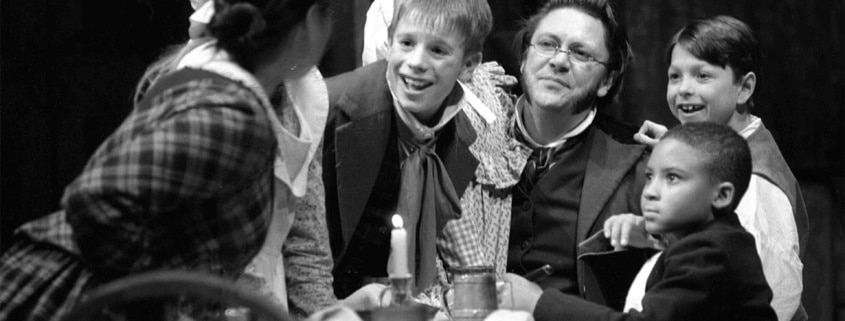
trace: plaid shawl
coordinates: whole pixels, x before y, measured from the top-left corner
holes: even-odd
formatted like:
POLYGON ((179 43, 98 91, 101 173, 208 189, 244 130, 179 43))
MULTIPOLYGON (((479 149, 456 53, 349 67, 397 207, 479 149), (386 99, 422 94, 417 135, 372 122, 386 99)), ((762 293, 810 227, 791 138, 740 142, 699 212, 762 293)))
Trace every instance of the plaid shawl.
MULTIPOLYGON (((170 85, 158 92, 151 88, 148 97, 149 103, 140 104, 94 154, 80 176, 67 187, 63 200, 64 210, 21 227, 17 238, 19 243, 34 243, 41 246, 15 246, 0 259, 0 319, 19 315, 31 320, 59 319, 63 308, 79 300, 82 290, 120 276, 152 269, 179 269, 200 270, 232 277, 238 275, 260 248, 265 236, 271 213, 273 162, 276 142, 265 111, 256 93, 239 84, 208 72, 182 69, 171 76, 170 85), (33 261, 45 266, 60 266, 49 271, 31 266, 33 261), (76 289, 72 291, 53 291, 67 288, 76 289)), ((158 84, 167 84, 169 79, 161 79, 158 84)))

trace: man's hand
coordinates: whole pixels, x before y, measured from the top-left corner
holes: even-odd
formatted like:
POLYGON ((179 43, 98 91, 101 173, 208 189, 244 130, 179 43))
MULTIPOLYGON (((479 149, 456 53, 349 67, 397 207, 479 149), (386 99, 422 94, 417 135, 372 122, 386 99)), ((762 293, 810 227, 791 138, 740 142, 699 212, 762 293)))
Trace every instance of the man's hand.
POLYGON ((646 248, 654 248, 659 250, 663 250, 663 244, 648 233, 645 228, 645 220, 642 216, 638 216, 633 214, 621 214, 612 216, 605 221, 603 228, 604 236, 608 239, 615 250, 622 250, 627 247, 646 248))
POLYGON ((643 123, 638 132, 633 137, 635 141, 641 144, 647 145, 650 149, 654 147, 665 134, 669 130, 665 126, 647 120, 643 122, 643 123))
POLYGON ((505 276, 505 280, 510 283, 511 291, 512 291, 511 295, 513 302, 512 310, 519 310, 533 313, 536 305, 543 291, 537 284, 531 282, 520 276, 508 272, 505 276))

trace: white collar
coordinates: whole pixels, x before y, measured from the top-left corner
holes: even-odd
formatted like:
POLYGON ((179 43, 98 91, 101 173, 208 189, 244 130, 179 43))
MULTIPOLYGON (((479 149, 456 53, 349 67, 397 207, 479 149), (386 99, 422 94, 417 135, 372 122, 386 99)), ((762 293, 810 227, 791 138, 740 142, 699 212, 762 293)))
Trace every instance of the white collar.
POLYGON ((488 124, 492 124, 497 118, 494 112, 485 104, 465 85, 460 81, 457 82, 461 87, 464 93, 464 97, 467 101, 468 105, 474 109, 488 124))
POLYGON ((325 84, 322 77, 315 67, 307 75, 302 78, 285 82, 285 87, 301 129, 300 134, 296 135, 283 126, 278 116, 262 86, 253 75, 232 61, 229 54, 215 46, 215 40, 197 47, 184 56, 177 65, 177 69, 189 67, 214 72, 240 82, 257 94, 266 112, 278 144, 274 165, 274 173, 277 178, 290 188, 293 196, 302 197, 306 191, 308 165, 312 160, 322 136, 322 130, 326 122, 328 107, 328 98, 325 84))
POLYGON ((529 135, 522 118, 522 112, 527 103, 524 95, 517 100, 516 109, 513 126, 518 126, 524 140, 531 148, 555 148, 563 145, 567 139, 578 135, 584 132, 593 122, 597 113, 596 108, 592 108, 586 118, 574 128, 553 142, 544 145, 538 143, 529 135))
POLYGON ((753 115, 749 115, 749 116, 752 120, 750 124, 740 131, 739 132, 740 136, 741 136, 746 139, 762 125, 762 122, 760 118, 753 115))

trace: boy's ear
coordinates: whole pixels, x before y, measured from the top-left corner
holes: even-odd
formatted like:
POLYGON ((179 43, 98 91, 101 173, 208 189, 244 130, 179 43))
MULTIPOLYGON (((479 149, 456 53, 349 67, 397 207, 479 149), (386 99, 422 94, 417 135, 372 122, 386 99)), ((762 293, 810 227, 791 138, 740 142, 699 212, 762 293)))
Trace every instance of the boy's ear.
POLYGON ((756 74, 753 72, 749 72, 742 76, 739 83, 740 89, 739 94, 737 98, 737 104, 742 105, 746 104, 752 96, 756 87, 756 74))
POLYGON ((603 80, 596 93, 598 97, 604 97, 608 94, 609 90, 613 85, 616 78, 619 74, 618 71, 611 71, 603 80))
POLYGON ((466 56, 463 62, 462 70, 458 78, 462 80, 467 80, 471 79, 475 69, 482 61, 482 52, 478 52, 473 54, 466 56))
POLYGON ((714 191, 713 198, 711 202, 712 207, 716 209, 723 209, 729 207, 732 203, 734 198, 735 192, 735 187, 732 183, 728 182, 720 182, 714 191))

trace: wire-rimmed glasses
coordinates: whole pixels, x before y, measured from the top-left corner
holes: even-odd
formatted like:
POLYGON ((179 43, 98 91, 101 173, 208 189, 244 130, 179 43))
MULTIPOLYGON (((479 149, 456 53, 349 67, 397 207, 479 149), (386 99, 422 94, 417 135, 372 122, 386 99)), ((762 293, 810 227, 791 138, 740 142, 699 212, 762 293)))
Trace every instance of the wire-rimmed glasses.
POLYGON ((565 53, 572 63, 573 62, 583 64, 587 64, 593 62, 600 64, 607 67, 607 62, 603 62, 596 59, 594 57, 587 53, 578 49, 562 49, 558 43, 553 41, 538 41, 529 45, 535 48, 538 54, 547 57, 553 57, 559 52, 565 53))

